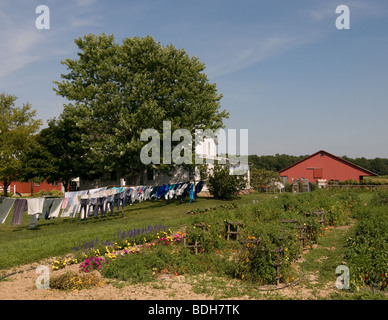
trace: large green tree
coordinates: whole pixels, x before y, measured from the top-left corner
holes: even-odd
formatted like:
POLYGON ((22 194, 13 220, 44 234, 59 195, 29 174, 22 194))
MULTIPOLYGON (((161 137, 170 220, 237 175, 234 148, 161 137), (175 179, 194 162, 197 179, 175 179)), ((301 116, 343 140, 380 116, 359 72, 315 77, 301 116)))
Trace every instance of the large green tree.
POLYGON ((82 168, 84 164, 82 157, 84 152, 79 146, 81 132, 77 128, 75 122, 65 117, 61 122, 56 119, 52 119, 48 121, 48 126, 38 133, 34 142, 25 154, 23 158, 23 180, 41 182, 45 180, 49 182, 61 181, 65 191, 69 190, 72 179, 81 176, 83 172, 82 168))
POLYGON ((42 124, 42 121, 34 119, 36 115, 36 110, 31 110, 32 106, 27 102, 20 107, 15 106, 16 96, 0 93, 0 177, 4 190, 4 195, 7 196, 7 190, 9 185, 13 182, 22 179, 23 175, 23 163, 22 158, 34 141, 34 136, 42 124))
POLYGON ((64 106, 64 111, 57 121, 73 121, 80 134, 80 140, 76 143, 83 152, 83 165, 90 174, 97 175, 107 171, 119 170, 127 176, 135 177, 143 165, 140 160, 140 151, 145 142, 140 141, 141 132, 145 129, 155 129, 162 134, 163 121, 171 121, 171 131, 181 128, 187 129, 194 133, 196 129, 210 129, 215 130, 223 126, 223 119, 229 116, 225 110, 220 111, 220 102, 222 95, 217 92, 216 84, 210 83, 204 71, 206 66, 196 57, 191 57, 183 50, 171 45, 164 46, 149 36, 143 37, 125 38, 121 44, 116 43, 113 35, 89 35, 74 40, 79 49, 78 59, 67 59, 61 62, 68 67, 69 73, 61 75, 63 81, 55 81, 57 94, 69 100, 64 106))

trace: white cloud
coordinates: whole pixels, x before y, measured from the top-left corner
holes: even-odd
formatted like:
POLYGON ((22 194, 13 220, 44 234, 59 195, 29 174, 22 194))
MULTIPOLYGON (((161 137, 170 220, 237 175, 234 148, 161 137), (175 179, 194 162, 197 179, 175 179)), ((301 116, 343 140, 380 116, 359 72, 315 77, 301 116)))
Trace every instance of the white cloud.
POLYGON ((224 75, 244 69, 271 58, 285 53, 288 51, 313 41, 318 35, 307 31, 306 34, 293 34, 285 33, 274 33, 267 36, 263 36, 256 38, 252 36, 244 38, 238 37, 233 38, 229 37, 226 43, 217 42, 212 45, 213 52, 208 52, 206 65, 212 65, 207 70, 207 74, 211 77, 215 77, 224 75))
POLYGON ((37 31, 33 23, 33 21, 29 27, 25 22, 23 26, 19 21, 14 21, 10 20, 6 21, 3 20, 5 27, 0 29, 0 41, 2 48, 0 51, 0 78, 3 77, 11 72, 18 70, 30 63, 37 60, 42 59, 42 57, 35 53, 38 51, 36 50, 42 43, 44 41, 45 35, 37 31))
POLYGON ((0 55, 0 79, 35 62, 43 61, 48 58, 68 53, 71 51, 63 40, 67 37, 72 45, 74 29, 78 32, 82 27, 101 26, 101 16, 96 11, 98 6, 96 0, 75 0, 71 3, 59 4, 49 4, 51 25, 50 30, 38 30, 35 25, 35 20, 38 16, 34 10, 23 10, 19 7, 10 5, 0 7, 0 42, 1 46, 0 55))

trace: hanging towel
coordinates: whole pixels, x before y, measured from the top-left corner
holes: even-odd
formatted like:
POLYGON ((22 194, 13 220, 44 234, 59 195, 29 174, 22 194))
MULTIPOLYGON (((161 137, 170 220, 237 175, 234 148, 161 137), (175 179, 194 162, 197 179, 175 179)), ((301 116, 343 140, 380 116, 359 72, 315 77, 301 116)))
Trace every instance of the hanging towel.
POLYGON ((53 203, 52 204, 51 209, 49 214, 49 218, 57 218, 59 214, 63 200, 64 199, 54 199, 53 203))
POLYGON ((32 198, 28 199, 27 198, 28 210, 28 215, 38 214, 42 213, 45 200, 44 198, 32 198))
POLYGON ((30 226, 28 227, 35 227, 36 223, 43 211, 43 207, 45 200, 44 198, 32 198, 28 199, 27 198, 28 215, 30 215, 30 226))
MULTIPOLYGON (((48 215, 50 208, 50 207, 54 200, 52 199, 46 199, 42 198, 44 201, 41 212, 39 213, 37 213, 31 214, 30 223, 29 227, 35 227, 38 220, 44 218, 48 219, 48 215)), ((31 211, 31 201, 29 201, 34 199, 28 199, 28 205, 29 211, 31 211)))
POLYGON ((38 219, 42 219, 45 218, 45 219, 49 219, 49 216, 54 199, 45 199, 42 211, 42 213, 40 214, 38 219))
POLYGON ((20 225, 22 222, 22 213, 28 209, 27 204, 27 199, 16 199, 15 202, 14 207, 13 218, 11 224, 12 225, 20 225))
POLYGON ((6 219, 14 204, 15 200, 14 198, 4 198, 2 203, 0 206, 0 223, 4 223, 6 219))
POLYGON ((66 196, 63 200, 62 204, 61 205, 61 209, 64 209, 62 210, 66 209, 67 205, 68 207, 68 200, 69 200, 66 196))
POLYGON ((61 217, 70 217, 73 212, 75 208, 75 205, 70 205, 66 207, 67 208, 63 210, 61 214, 61 217))

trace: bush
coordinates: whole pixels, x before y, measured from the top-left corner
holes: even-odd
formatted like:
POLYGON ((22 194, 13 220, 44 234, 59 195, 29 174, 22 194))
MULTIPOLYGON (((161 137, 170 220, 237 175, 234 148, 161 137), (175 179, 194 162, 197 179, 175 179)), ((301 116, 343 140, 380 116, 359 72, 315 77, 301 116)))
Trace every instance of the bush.
POLYGON ((384 200, 387 195, 387 191, 382 191, 373 195, 372 200, 365 206, 359 206, 355 212, 357 220, 354 236, 350 237, 347 242, 346 257, 349 264, 351 289, 357 290, 367 286, 380 289, 387 289, 388 283, 388 210, 384 200))
POLYGON ((49 191, 42 190, 34 194, 34 196, 39 197, 49 196, 56 197, 64 197, 64 196, 63 192, 57 190, 53 190, 49 191))
POLYGON ((66 291, 70 290, 74 290, 89 289, 89 288, 102 286, 104 283, 99 277, 94 274, 82 275, 77 275, 71 272, 67 272, 61 275, 55 276, 50 278, 50 289, 64 290, 66 291))
POLYGON ((212 173, 207 176, 207 184, 209 191, 209 193, 218 199, 230 199, 234 197, 235 193, 242 189, 244 189, 246 185, 245 175, 231 175, 227 166, 215 165, 212 173))
POLYGON ((258 191, 264 191, 268 188, 267 187, 271 185, 271 183, 278 182, 283 183, 283 182, 279 173, 272 171, 264 169, 251 168, 251 172, 250 179, 250 183, 253 188, 258 191))

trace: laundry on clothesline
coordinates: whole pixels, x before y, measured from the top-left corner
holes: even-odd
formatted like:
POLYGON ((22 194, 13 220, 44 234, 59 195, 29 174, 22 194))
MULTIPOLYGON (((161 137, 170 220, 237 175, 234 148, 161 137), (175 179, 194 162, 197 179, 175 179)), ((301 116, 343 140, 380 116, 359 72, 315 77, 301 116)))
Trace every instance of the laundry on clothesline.
POLYGON ((15 202, 15 199, 13 198, 4 198, 0 206, 0 223, 2 223, 3 224, 8 216, 15 202))
POLYGON ((140 202, 148 200, 153 200, 166 199, 164 200, 177 199, 184 200, 187 195, 190 198, 189 203, 195 201, 198 193, 203 189, 203 182, 199 181, 197 184, 186 182, 170 184, 163 184, 159 186, 141 186, 119 187, 104 187, 86 190, 66 192, 63 198, 40 197, 23 199, 3 198, 0 204, 0 223, 4 223, 13 208, 12 225, 21 225, 23 214, 26 210, 30 218, 30 227, 34 227, 39 220, 62 217, 63 218, 74 218, 78 216, 78 220, 82 220, 86 219, 90 216, 105 216, 114 214, 114 208, 123 210, 127 204, 131 205, 136 202, 140 202))

